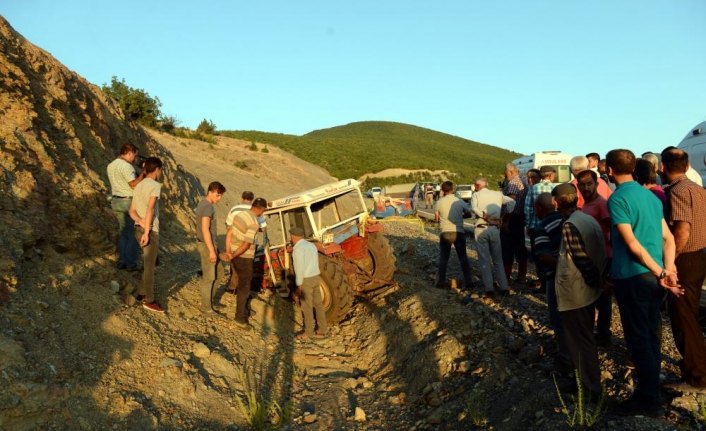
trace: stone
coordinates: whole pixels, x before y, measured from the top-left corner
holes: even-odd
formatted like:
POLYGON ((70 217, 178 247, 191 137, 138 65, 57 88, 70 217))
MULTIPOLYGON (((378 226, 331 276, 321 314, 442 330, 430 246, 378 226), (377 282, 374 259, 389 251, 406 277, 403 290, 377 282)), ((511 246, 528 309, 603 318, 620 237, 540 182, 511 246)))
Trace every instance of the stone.
POLYGON ((199 342, 195 342, 192 348, 192 353, 198 358, 205 358, 209 356, 211 352, 209 348, 204 344, 199 342))
POLYGON ((356 406, 354 416, 354 420, 357 422, 365 422, 367 419, 365 411, 361 408, 356 406))
POLYGON ((119 282, 115 280, 111 280, 110 285, 112 294, 116 294, 120 292, 120 286, 119 282))
POLYGON ((459 363, 458 366, 457 370, 462 373, 466 373, 470 371, 472 366, 471 362, 469 361, 463 361, 459 363))
POLYGON ((304 423, 310 424, 316 422, 318 418, 316 414, 312 414, 308 412, 307 411, 304 415, 302 419, 304 423))

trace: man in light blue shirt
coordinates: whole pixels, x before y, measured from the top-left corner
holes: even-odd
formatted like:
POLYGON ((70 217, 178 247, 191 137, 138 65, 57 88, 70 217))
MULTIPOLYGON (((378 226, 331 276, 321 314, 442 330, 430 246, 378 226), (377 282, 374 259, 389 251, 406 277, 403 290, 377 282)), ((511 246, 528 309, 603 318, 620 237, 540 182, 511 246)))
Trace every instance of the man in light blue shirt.
POLYGON ((317 249, 315 245, 304 239, 304 229, 296 226, 290 229, 290 234, 294 247, 292 253, 297 289, 295 294, 300 297, 301 306, 304 319, 304 332, 297 335, 297 339, 305 341, 315 337, 320 339, 326 335, 328 328, 321 292, 319 288, 320 282, 320 274, 317 249), (316 311, 316 321, 318 325, 318 332, 315 331, 314 310, 316 311))

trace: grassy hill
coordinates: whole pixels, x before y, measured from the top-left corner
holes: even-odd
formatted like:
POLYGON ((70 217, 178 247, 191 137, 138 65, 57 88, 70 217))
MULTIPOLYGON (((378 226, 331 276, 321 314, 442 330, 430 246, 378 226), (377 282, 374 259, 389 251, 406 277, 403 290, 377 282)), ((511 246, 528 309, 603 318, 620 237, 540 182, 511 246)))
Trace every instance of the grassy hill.
MULTIPOLYGON (((279 147, 301 158, 325 168, 333 175, 339 178, 357 178, 366 173, 377 172, 390 168, 444 170, 453 174, 451 178, 460 183, 467 183, 480 174, 488 176, 491 181, 499 179, 507 162, 519 156, 514 152, 428 129, 400 123, 371 121, 352 123, 347 125, 314 131, 301 136, 253 131, 221 131, 220 134, 240 139, 279 147)), ((380 185, 400 181, 423 179, 418 176, 371 180, 369 184, 380 185)))

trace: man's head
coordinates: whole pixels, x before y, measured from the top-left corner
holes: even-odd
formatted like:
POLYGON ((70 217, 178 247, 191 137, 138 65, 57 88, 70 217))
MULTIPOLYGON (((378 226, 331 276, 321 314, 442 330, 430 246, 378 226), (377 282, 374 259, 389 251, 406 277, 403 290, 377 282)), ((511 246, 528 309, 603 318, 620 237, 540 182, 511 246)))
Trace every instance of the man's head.
POLYGON ((616 149, 609 151, 606 157, 606 163, 609 176, 623 176, 632 175, 636 164, 636 159, 634 154, 632 151, 625 149, 616 149))
POLYGON ((563 183, 558 185, 552 190, 551 194, 559 212, 565 215, 576 209, 578 201, 578 196, 576 188, 572 183, 563 183))
POLYGON ((304 229, 298 226, 292 226, 289 231, 292 242, 296 244, 297 242, 303 238, 304 238, 305 234, 304 229))
POLYGON ((532 185, 537 184, 540 180, 541 176, 539 170, 534 168, 527 171, 526 175, 527 179, 527 183, 528 185, 532 185))
POLYGON ((676 148, 663 151, 661 155, 663 171, 668 180, 671 181, 686 173, 689 168, 689 162, 688 153, 680 149, 676 148))
POLYGON ((607 175, 607 169, 606 160, 604 159, 600 159, 598 163, 597 168, 600 175, 607 175))
POLYGON ((447 195, 452 193, 454 189, 454 183, 450 181, 444 181, 441 185, 441 190, 444 195, 447 195))
POLYGON ((259 216, 263 214, 267 207, 267 203, 265 199, 260 197, 259 197, 255 199, 254 199, 251 206, 251 211, 257 216, 259 216))
POLYGON ((540 167, 540 174, 541 180, 548 181, 553 183, 555 181, 556 175, 556 171, 554 167, 550 165, 545 165, 540 167))
POLYGON ((553 202, 551 193, 541 193, 536 197, 534 205, 536 215, 540 220, 547 216, 546 215, 555 210, 554 202, 553 202))
POLYGON ((120 153, 120 157, 124 159, 130 163, 133 163, 138 154, 138 150, 136 146, 130 143, 127 143, 121 146, 120 153))
POLYGON ((593 153, 589 153, 584 156, 588 159, 589 169, 593 169, 596 168, 600 160, 600 156, 598 153, 592 152, 593 153))
POLYGON ((570 161, 570 169, 575 178, 581 172, 590 169, 589 163, 589 159, 585 156, 579 156, 581 155, 573 157, 570 161))
POLYGON ((598 178, 596 173, 592 170, 584 170, 577 175, 577 185, 580 192, 585 201, 588 202, 592 201, 597 195, 597 184, 598 178))
POLYGON ((213 204, 218 203, 221 199, 223 194, 225 193, 226 189, 220 182, 214 181, 209 184, 207 191, 207 200, 213 204))
POLYGON ((477 192, 486 188, 487 186, 487 178, 483 177, 479 177, 474 181, 475 191, 477 192))
POLYGON ((633 175, 636 181, 641 185, 651 185, 656 184, 656 172, 652 163, 648 159, 644 158, 637 159, 633 175))
POLYGON ((512 163, 508 163, 505 168, 504 175, 506 180, 510 180, 518 176, 518 170, 517 166, 512 163))
POLYGON ((152 176, 155 180, 159 178, 161 174, 163 164, 159 158, 155 157, 148 157, 145 161, 143 167, 144 171, 147 176, 152 176))
POLYGON ((252 203, 252 202, 254 199, 254 193, 250 191, 243 191, 241 195, 241 203, 252 203))
POLYGON ((649 152, 648 152, 642 155, 643 159, 647 160, 652 164, 653 170, 656 174, 659 170, 659 166, 660 162, 659 158, 656 154, 649 152))

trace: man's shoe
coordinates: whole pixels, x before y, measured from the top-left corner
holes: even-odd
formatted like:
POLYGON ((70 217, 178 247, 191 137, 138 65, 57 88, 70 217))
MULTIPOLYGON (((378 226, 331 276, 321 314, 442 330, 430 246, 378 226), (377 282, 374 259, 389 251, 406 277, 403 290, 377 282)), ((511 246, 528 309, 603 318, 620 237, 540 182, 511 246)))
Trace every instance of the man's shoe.
POLYGON ((144 303, 142 304, 143 308, 147 309, 147 310, 160 313, 164 313, 164 309, 162 307, 158 302, 154 301, 155 302, 148 303, 144 303))
POLYGON ((247 322, 242 322, 235 320, 235 325, 240 329, 246 331, 250 331, 252 330, 252 326, 247 322))
POLYGON ((656 418, 664 416, 664 410, 660 403, 656 402, 648 402, 637 399, 633 396, 618 405, 614 411, 617 415, 624 416, 644 416, 656 418))
POLYGON ((120 270, 126 269, 127 265, 126 264, 122 262, 118 262, 116 267, 120 270))

